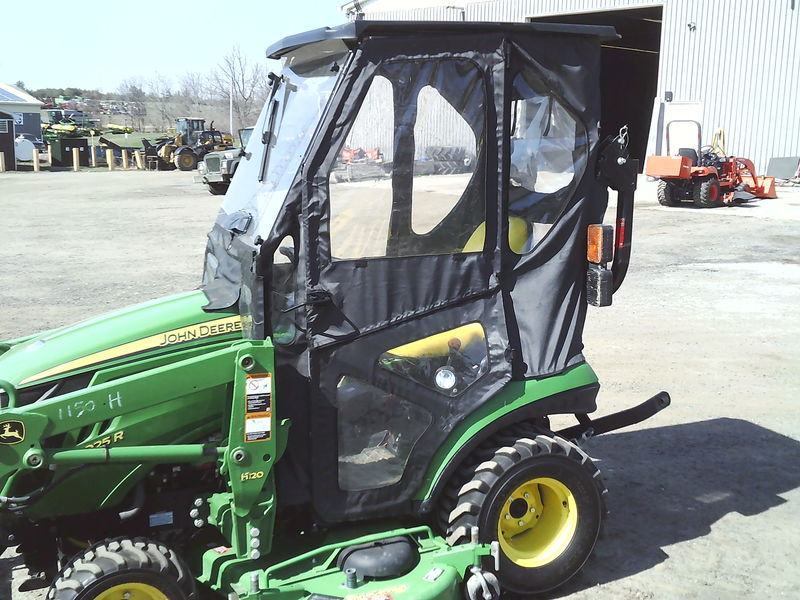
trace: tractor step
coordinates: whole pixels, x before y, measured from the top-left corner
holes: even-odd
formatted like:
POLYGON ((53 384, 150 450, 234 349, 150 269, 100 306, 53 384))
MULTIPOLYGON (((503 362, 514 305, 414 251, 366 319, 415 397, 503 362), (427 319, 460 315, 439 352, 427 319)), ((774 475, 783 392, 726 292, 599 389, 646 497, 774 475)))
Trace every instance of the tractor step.
POLYGON ((574 426, 560 430, 557 434, 567 439, 584 439, 617 430, 646 420, 670 405, 671 401, 669 393, 662 391, 639 405, 595 419, 591 419, 586 415, 576 415, 580 423, 574 426))

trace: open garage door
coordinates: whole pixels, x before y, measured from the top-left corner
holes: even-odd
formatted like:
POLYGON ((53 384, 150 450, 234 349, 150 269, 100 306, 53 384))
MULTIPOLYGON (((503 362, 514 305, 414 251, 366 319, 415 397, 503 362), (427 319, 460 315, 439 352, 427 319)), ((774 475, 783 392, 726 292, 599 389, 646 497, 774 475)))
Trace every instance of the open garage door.
POLYGON ((6 113, 0 112, 0 152, 4 153, 5 161, 5 166, 7 170, 16 170, 14 135, 14 123, 12 115, 6 113))
POLYGON ((601 88, 603 96, 601 120, 601 137, 616 134, 622 125, 628 124, 630 131, 630 152, 632 157, 640 159, 640 165, 644 164, 653 104, 657 89, 663 10, 661 6, 646 8, 566 14, 528 19, 538 22, 571 23, 614 26, 621 35, 623 39, 604 43, 601 64, 601 88))

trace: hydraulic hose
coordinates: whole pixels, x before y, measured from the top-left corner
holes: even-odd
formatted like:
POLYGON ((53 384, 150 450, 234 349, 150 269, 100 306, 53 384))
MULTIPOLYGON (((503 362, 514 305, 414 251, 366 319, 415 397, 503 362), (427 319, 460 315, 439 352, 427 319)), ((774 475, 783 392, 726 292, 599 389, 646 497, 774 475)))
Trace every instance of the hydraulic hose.
POLYGON ((141 481, 136 487, 133 502, 133 508, 118 513, 121 521, 126 521, 136 516, 143 508, 145 499, 145 494, 144 485, 141 481))
POLYGON ((4 509, 13 512, 18 512, 25 509, 28 505, 36 501, 48 491, 51 487, 62 482, 69 477, 82 470, 90 465, 80 465, 70 469, 61 477, 55 480, 52 479, 40 487, 24 496, 14 497, 0 496, 0 510, 4 509), (7 506, 10 504, 17 505, 12 507, 7 506))

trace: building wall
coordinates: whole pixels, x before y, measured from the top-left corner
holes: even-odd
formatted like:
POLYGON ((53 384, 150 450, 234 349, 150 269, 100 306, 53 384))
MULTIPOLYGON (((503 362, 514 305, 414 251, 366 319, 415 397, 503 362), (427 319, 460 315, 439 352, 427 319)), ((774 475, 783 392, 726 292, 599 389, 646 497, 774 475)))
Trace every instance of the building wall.
POLYGON ((42 138, 40 111, 32 112, 23 112, 21 116, 24 122, 15 124, 15 130, 16 134, 25 133, 29 133, 33 135, 37 138, 42 138))
POLYGON ((40 109, 36 106, 32 107, 30 104, 24 103, 17 104, 8 102, 0 103, 0 111, 10 114, 14 119, 14 129, 15 135, 22 133, 29 133, 41 139, 41 124, 40 109))
POLYGON ((13 126, 13 115, 4 112, 0 107, 0 151, 4 156, 5 168, 8 170, 15 170, 16 166, 15 157, 15 152, 13 126))
MULTIPOLYGON (((770 156, 800 156, 800 45, 797 38, 800 31, 800 0, 664 0, 660 2, 641 0, 497 0, 488 2, 467 3, 460 9, 441 7, 412 10, 372 11, 369 4, 365 9, 367 18, 381 19, 499 21, 524 21, 529 17, 653 6, 664 6, 657 96, 662 99, 666 91, 673 92, 675 101, 699 101, 705 106, 702 122, 704 142, 708 142, 716 129, 723 128, 726 133, 728 153, 752 158, 759 169, 765 170, 770 156)), ((652 106, 642 106, 642 110, 652 112, 652 106)))

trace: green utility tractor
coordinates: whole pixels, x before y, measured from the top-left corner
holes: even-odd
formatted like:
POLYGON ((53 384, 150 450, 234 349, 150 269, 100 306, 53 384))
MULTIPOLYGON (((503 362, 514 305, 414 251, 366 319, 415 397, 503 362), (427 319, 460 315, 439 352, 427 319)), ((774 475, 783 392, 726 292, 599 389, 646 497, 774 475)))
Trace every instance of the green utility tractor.
POLYGON ((580 570, 595 547, 605 513, 605 489, 593 460, 580 448, 587 438, 647 419, 670 403, 663 392, 634 408, 593 420, 599 381, 581 353, 587 304, 608 305, 625 275, 630 254, 636 162, 628 159, 626 134, 598 140, 600 46, 616 35, 612 28, 528 23, 359 22, 290 36, 269 48, 268 57, 282 60, 282 72, 270 75, 271 91, 208 239, 202 289, 2 344, 0 360, 0 540, 17 549, 32 575, 26 586, 47 585, 49 600, 187 600, 207 597, 234 600, 440 600, 530 597, 563 584, 580 570), (369 148, 380 158, 370 178, 339 179, 344 148, 369 148), (602 224, 609 187, 618 191, 616 227, 602 224), (431 148, 470 158, 453 170, 431 148), (574 414, 576 425, 554 432, 549 418, 574 414))

